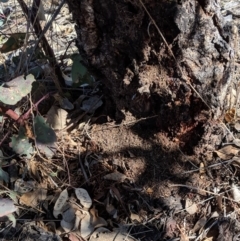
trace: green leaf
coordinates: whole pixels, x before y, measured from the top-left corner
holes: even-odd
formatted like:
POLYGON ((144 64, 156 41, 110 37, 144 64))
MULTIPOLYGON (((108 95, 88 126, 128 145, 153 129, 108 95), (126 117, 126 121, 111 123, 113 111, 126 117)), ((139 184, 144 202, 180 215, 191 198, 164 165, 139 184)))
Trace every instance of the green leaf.
POLYGON ((18 203, 17 193, 13 191, 9 190, 8 192, 8 196, 16 203, 18 203))
POLYGON ((36 141, 36 146, 40 152, 44 154, 46 157, 50 159, 51 158, 55 155, 56 151, 57 148, 56 143, 48 144, 44 144, 37 142, 36 141))
POLYGON ((19 130, 18 136, 14 136, 10 139, 12 140, 10 144, 9 144, 13 151, 21 156, 24 155, 28 158, 31 158, 32 154, 33 154, 34 150, 31 143, 29 143, 29 141, 27 137, 25 135, 25 131, 24 127, 20 127, 19 130))
POLYGON ((12 221, 12 226, 15 227, 16 227, 16 219, 14 215, 12 214, 8 214, 7 216, 10 221, 12 221))
POLYGON ((15 203, 18 203, 17 193, 13 191, 9 190, 2 190, 1 192, 0 190, 0 195, 5 194, 9 196, 15 203))
POLYGON ((9 181, 9 176, 7 172, 5 172, 0 166, 0 180, 2 180, 6 182, 7 184, 9 181))
POLYGON ((30 74, 26 76, 26 78, 25 80, 23 75, 16 78, 4 84, 6 86, 0 86, 0 102, 1 100, 4 104, 13 105, 14 105, 24 97, 28 94, 29 94, 32 88, 32 84, 35 80, 34 76, 31 74, 30 74))
POLYGON ((93 82, 93 78, 92 77, 85 66, 81 63, 82 57, 78 54, 73 54, 71 57, 72 61, 73 59, 72 72, 71 74, 72 78, 72 85, 75 86, 79 86, 85 84, 89 84, 90 86, 93 82))
POLYGON ((2 53, 6 53, 11 51, 16 50, 23 46, 26 34, 27 33, 14 33, 12 34, 11 34, 7 41, 6 41, 0 49, 0 50, 2 53))
POLYGON ((56 145, 55 143, 57 139, 56 134, 52 128, 45 122, 44 118, 40 116, 36 116, 34 119, 34 127, 36 138, 36 142, 37 148, 49 158, 51 158, 55 153, 56 149, 56 145))
POLYGON ((11 199, 5 198, 0 198, 0 217, 7 216, 11 214, 17 210, 16 206, 15 206, 13 201, 11 199))
POLYGON ((49 174, 53 177, 57 177, 58 176, 58 172, 52 172, 49 174))
POLYGON ((56 135, 54 131, 46 122, 43 117, 38 115, 34 119, 34 128, 36 137, 36 141, 40 143, 46 144, 48 143, 52 143, 56 141, 57 140, 56 135))

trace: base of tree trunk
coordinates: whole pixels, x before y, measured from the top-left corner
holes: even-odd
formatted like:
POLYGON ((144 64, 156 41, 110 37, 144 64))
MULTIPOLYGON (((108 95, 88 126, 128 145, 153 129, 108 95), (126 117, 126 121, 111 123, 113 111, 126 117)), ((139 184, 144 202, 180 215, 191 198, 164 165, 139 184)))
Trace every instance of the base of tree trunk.
POLYGON ((158 115, 156 122, 156 131, 166 132, 168 136, 179 142, 180 148, 187 153, 195 153, 201 155, 207 151, 216 149, 221 143, 223 138, 227 136, 228 142, 232 138, 223 124, 225 112, 232 107, 237 98, 232 90, 236 80, 234 76, 235 56, 237 29, 231 21, 226 21, 222 16, 220 7, 214 0, 183 0, 178 3, 174 1, 165 1, 145 0, 143 6, 140 0, 107 0, 103 1, 93 0, 72 1, 68 2, 76 23, 77 45, 81 54, 85 60, 85 64, 90 67, 97 77, 104 83, 116 105, 116 118, 123 119, 125 110, 137 118, 158 115), (160 36, 155 24, 147 13, 146 8, 159 28, 164 38, 160 36), (171 56, 173 51, 175 57, 171 56))

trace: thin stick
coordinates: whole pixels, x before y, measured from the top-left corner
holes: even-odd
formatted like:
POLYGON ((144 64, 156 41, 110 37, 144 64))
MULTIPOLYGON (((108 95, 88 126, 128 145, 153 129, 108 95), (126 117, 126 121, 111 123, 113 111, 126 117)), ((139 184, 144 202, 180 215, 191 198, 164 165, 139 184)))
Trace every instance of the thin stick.
MULTIPOLYGON (((211 168, 215 167, 219 165, 228 164, 234 161, 232 160, 228 160, 220 163, 213 164, 209 166, 207 166, 207 168, 211 168)), ((196 172, 200 170, 202 168, 198 168, 196 169, 184 172, 182 173, 185 174, 196 172)))
MULTIPOLYGON (((221 196, 219 195, 226 193, 224 192, 228 192, 227 191, 219 193, 216 193, 209 191, 199 188, 187 185, 181 184, 172 184, 168 186, 173 187, 185 187, 189 189, 192 189, 198 191, 204 192, 208 194, 210 194, 216 196, 221 196)), ((239 204, 239 201, 235 201, 234 199, 226 197, 223 197, 228 200, 236 203, 239 204)), ((230 191, 229 189, 228 191, 230 191)))
POLYGON ((45 36, 43 35, 41 35, 43 31, 39 21, 37 17, 36 21, 35 22, 35 17, 33 13, 30 13, 30 12, 26 4, 23 0, 17 0, 19 3, 24 13, 28 16, 30 15, 30 20, 36 34, 38 38, 42 37, 41 38, 42 47, 47 57, 49 57, 49 62, 51 66, 54 70, 54 72, 56 76, 53 80, 60 94, 63 95, 63 92, 61 88, 63 86, 65 86, 65 82, 63 78, 61 70, 55 57, 54 53, 45 36))
POLYGON ((10 129, 4 136, 2 140, 0 142, 0 147, 6 139, 7 139, 10 134, 10 129))
POLYGON ((43 30, 42 31, 42 32, 38 38, 38 39, 35 44, 31 55, 28 61, 29 62, 31 61, 32 57, 35 52, 35 51, 41 40, 49 28, 56 17, 59 13, 65 2, 65 0, 62 0, 62 1, 59 5, 55 12, 54 13, 51 18, 45 26, 43 30))
POLYGON ((84 168, 82 161, 81 156, 79 145, 78 143, 78 158, 81 169, 85 179, 86 183, 89 183, 89 180, 84 168))

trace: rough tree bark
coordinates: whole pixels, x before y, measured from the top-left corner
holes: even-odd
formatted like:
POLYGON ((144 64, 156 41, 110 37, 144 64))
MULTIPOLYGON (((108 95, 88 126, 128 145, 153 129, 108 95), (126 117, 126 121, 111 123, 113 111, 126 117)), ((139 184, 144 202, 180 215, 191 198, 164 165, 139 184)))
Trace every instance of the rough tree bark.
POLYGON ((98 76, 108 88, 117 107, 118 113, 128 111, 137 117, 155 114, 159 116, 156 122, 158 129, 166 132, 181 143, 183 149, 188 150, 190 146, 195 146, 194 152, 201 155, 210 149, 215 149, 221 143, 222 139, 227 133, 222 125, 224 114, 236 100, 230 92, 234 89, 236 78, 234 78, 235 52, 238 29, 231 22, 225 20, 220 11, 220 6, 218 0, 193 0, 171 1, 144 0, 145 10, 140 0, 67 0, 76 24, 76 30, 78 38, 77 43, 80 53, 84 56, 85 64, 94 69, 98 76), (167 42, 168 46, 164 42, 146 11, 147 9, 161 31, 167 42), (175 56, 175 60, 168 49, 170 48, 175 56))

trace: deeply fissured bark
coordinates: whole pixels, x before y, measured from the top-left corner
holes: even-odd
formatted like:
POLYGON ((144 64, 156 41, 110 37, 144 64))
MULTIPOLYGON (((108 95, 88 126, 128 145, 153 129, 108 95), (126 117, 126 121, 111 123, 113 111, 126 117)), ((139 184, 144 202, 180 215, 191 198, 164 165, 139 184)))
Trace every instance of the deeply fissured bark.
MULTIPOLYGON (((222 116, 224 109, 229 108, 228 98, 226 98, 229 88, 232 84, 232 74, 234 66, 234 29, 230 23, 224 21, 220 11, 220 7, 214 0, 184 0, 179 3, 175 1, 162 1, 148 0, 144 1, 144 5, 151 15, 168 43, 167 47, 146 11, 139 0, 84 0, 80 1, 68 0, 69 5, 76 23, 76 29, 78 38, 77 43, 80 52, 85 60, 85 64, 91 67, 109 90, 119 111, 129 111, 136 116, 147 116, 153 114, 159 115, 156 125, 159 129, 167 131, 171 135, 178 138, 183 142, 194 141, 194 133, 209 133, 209 125, 204 123, 211 118, 217 119, 222 116), (175 55, 175 60, 171 53, 169 47, 175 55)), ((202 138, 198 137, 196 143, 202 138)))

